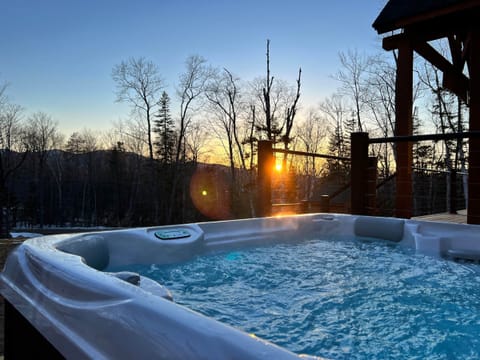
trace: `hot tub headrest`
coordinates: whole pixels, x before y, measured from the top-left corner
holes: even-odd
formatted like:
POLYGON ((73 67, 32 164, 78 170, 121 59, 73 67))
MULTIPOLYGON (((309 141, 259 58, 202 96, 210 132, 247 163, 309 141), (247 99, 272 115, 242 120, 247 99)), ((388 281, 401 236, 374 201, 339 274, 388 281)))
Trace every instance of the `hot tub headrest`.
POLYGON ((109 253, 108 246, 103 236, 96 234, 94 235, 89 235, 74 239, 61 244, 57 248, 62 251, 82 257, 87 265, 98 270, 103 270, 109 265, 109 253))
POLYGON ((356 236, 383 239, 398 242, 402 240, 404 231, 404 221, 403 219, 359 216, 355 221, 354 230, 356 236))

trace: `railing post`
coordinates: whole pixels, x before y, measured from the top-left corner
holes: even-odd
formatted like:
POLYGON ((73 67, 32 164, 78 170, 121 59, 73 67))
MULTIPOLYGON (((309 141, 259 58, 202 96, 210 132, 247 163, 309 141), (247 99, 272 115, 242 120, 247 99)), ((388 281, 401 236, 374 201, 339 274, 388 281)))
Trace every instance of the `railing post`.
POLYGON ((368 133, 363 132, 351 133, 351 213, 359 215, 367 215, 367 202, 368 184, 367 180, 368 166, 368 150, 369 140, 368 133))
POLYGON ((325 213, 329 213, 330 211, 330 199, 329 195, 321 195, 320 200, 320 212, 325 213))
POLYGON ((302 200, 300 203, 300 212, 304 214, 310 212, 310 201, 308 200, 302 200))
POLYGON ((452 169, 448 175, 449 177, 450 175, 450 186, 449 197, 450 195, 449 206, 450 206, 449 211, 450 214, 456 214, 457 212, 457 173, 456 169, 452 169))
POLYGON ((271 183, 272 173, 274 166, 274 160, 272 148, 272 142, 267 140, 260 140, 258 144, 257 182, 258 186, 257 193, 257 216, 261 217, 270 216, 272 211, 271 192, 271 183))
POLYGON ((377 178, 377 157, 368 157, 367 185, 367 211, 369 215, 376 215, 376 200, 377 178))

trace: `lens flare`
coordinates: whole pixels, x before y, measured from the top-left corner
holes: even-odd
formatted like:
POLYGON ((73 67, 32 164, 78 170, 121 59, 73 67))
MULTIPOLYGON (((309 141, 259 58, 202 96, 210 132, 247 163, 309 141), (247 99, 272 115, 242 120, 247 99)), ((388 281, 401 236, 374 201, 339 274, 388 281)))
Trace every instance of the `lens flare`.
POLYGON ((211 219, 217 220, 232 219, 230 208, 231 203, 230 198, 230 194, 228 190, 228 183, 225 178, 225 174, 220 170, 213 168, 201 168, 196 170, 190 181, 190 193, 191 199, 196 209, 205 216, 211 219))

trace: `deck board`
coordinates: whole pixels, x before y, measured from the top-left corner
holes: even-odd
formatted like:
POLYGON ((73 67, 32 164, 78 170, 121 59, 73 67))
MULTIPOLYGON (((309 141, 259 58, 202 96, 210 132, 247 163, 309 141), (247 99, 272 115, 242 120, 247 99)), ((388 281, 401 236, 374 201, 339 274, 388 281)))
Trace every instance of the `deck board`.
POLYGON ((411 219, 418 220, 426 221, 447 222, 458 223, 463 224, 467 224, 467 211, 465 210, 460 210, 456 212, 458 214, 442 213, 419 216, 418 216, 411 219))

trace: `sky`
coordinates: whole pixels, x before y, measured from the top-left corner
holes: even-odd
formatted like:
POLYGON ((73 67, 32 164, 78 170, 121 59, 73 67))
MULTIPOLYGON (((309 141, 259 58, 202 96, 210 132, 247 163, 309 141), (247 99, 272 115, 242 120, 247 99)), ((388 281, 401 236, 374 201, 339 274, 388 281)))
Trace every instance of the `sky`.
POLYGON ((290 0, 29 0, 2 0, 0 4, 0 83, 9 83, 7 91, 10 101, 25 107, 25 116, 38 111, 45 112, 58 122, 60 131, 68 135, 83 128, 105 130, 112 127, 113 122, 128 117, 128 106, 116 103, 115 84, 111 76, 113 66, 132 57, 143 57, 157 64, 165 82, 167 92, 172 96, 187 57, 191 55, 201 55, 213 66, 227 69, 246 82, 265 75, 266 40, 270 39, 270 67, 273 75, 294 85, 298 74, 298 67, 302 67, 302 107, 314 106, 323 98, 334 92, 338 85, 332 77, 339 69, 338 53, 350 49, 369 54, 381 51, 381 41, 371 25, 385 4, 387 0, 290 0))

